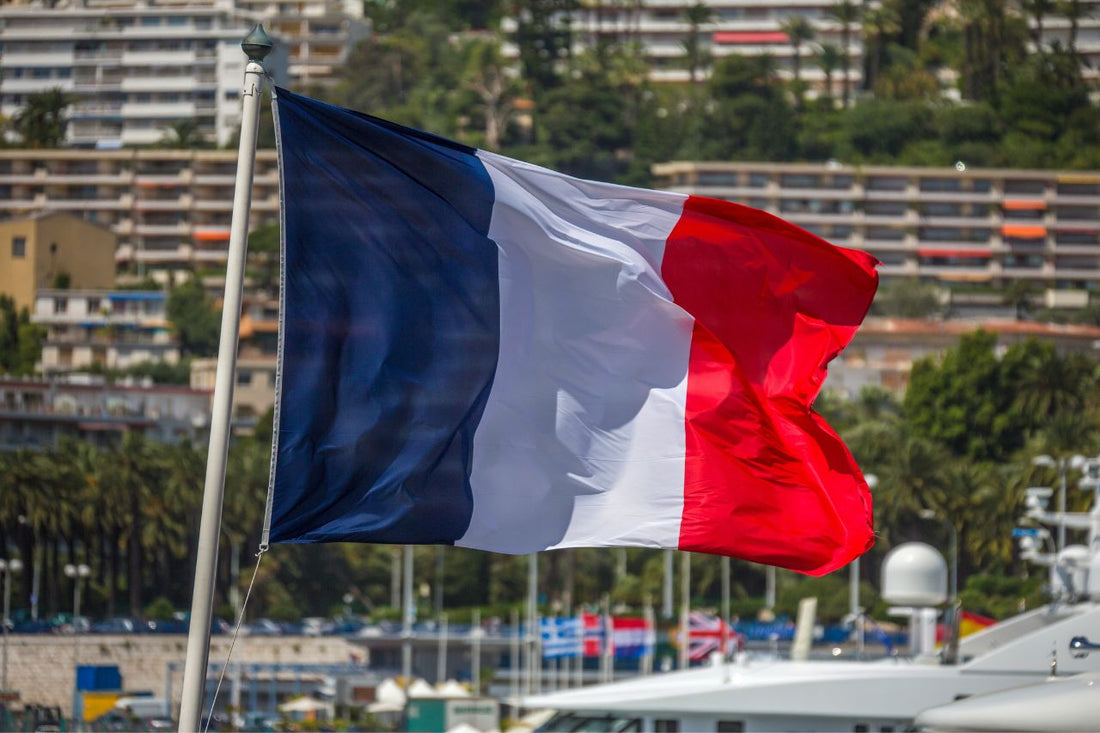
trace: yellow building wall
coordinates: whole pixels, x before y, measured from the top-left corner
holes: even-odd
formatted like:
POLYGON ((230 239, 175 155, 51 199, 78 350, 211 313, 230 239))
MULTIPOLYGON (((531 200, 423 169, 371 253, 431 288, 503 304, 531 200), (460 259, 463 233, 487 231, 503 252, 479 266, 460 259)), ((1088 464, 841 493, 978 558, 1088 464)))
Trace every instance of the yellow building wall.
POLYGON ((24 308, 33 308, 33 304, 36 278, 35 273, 35 250, 34 243, 36 228, 34 220, 30 219, 0 222, 0 295, 8 295, 14 299, 17 310, 24 308), (24 257, 13 257, 13 241, 20 237, 25 240, 24 257))
POLYGON ((0 294, 8 294, 14 298, 17 308, 33 308, 35 289, 53 287, 55 278, 61 271, 70 275, 70 287, 74 289, 110 289, 114 287, 116 237, 110 230, 67 214, 48 214, 46 215, 0 223, 0 294), (13 258, 13 240, 18 237, 25 238, 25 257, 13 258))

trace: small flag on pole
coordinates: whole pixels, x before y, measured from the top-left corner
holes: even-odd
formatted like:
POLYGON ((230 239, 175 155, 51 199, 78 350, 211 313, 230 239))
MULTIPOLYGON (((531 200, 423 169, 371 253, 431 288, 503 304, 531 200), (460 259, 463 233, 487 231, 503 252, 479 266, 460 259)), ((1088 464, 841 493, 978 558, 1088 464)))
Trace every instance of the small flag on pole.
POLYGON ((548 659, 561 658, 574 658, 580 655, 582 647, 581 619, 577 618, 558 618, 544 617, 540 620, 541 626, 541 644, 544 658, 548 659))
POLYGON ((513 554, 564 547, 643 546, 722 554, 821 575, 848 563, 872 544, 871 498, 866 483, 844 443, 810 407, 825 378, 825 365, 852 339, 878 287, 874 257, 838 247, 764 212, 718 200, 585 181, 279 90, 276 110, 283 207, 283 301, 272 485, 265 542, 444 543, 513 554))
POLYGON ((656 646, 656 634, 652 624, 647 619, 640 617, 612 617, 612 642, 615 659, 639 659, 648 654, 653 654, 656 646))

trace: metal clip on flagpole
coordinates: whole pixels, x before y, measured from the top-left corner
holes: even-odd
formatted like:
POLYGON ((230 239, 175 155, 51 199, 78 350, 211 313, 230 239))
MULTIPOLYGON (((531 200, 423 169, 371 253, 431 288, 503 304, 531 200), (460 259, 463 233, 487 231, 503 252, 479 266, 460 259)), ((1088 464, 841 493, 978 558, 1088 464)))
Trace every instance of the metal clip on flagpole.
POLYGON ((237 350, 249 215, 251 200, 259 112, 265 73, 262 62, 274 46, 261 25, 256 25, 240 45, 249 59, 245 69, 240 140, 225 285, 205 484, 199 536, 179 723, 180 733, 199 731, 206 681, 218 545, 220 530, 237 350))

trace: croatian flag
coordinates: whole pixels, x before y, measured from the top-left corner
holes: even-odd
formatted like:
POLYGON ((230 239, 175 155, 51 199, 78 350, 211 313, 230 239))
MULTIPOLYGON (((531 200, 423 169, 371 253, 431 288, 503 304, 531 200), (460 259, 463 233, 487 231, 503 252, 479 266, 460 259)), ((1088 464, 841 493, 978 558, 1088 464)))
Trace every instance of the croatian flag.
POLYGON ((656 643, 656 634, 653 624, 643 617, 613 617, 611 621, 612 625, 612 642, 614 657, 618 659, 637 659, 649 654, 653 654, 656 643))
POLYGON ((506 553, 526 553, 551 548, 631 545, 714 553, 820 574, 844 565, 872 544, 870 495, 855 462, 839 438, 810 407, 825 377, 825 364, 851 340, 877 288, 876 261, 866 253, 838 248, 767 213, 722 201, 580 180, 278 89, 277 124, 283 202, 283 299, 269 539, 276 542, 446 543, 506 553))

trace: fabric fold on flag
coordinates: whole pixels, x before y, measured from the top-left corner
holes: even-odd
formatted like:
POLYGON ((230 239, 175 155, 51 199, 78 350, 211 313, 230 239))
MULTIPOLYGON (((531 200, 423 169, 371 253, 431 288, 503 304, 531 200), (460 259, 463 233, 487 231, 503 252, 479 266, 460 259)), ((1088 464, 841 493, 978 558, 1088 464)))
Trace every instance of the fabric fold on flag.
POLYGON ((724 201, 581 180, 278 89, 275 108, 283 203, 282 321, 268 529, 271 542, 443 543, 508 553, 583 546, 641 546, 723 554, 815 574, 832 571, 864 552, 872 543, 871 500, 866 483, 845 444, 811 408, 831 360, 853 337, 878 287, 874 257, 837 247, 767 213, 724 201))

